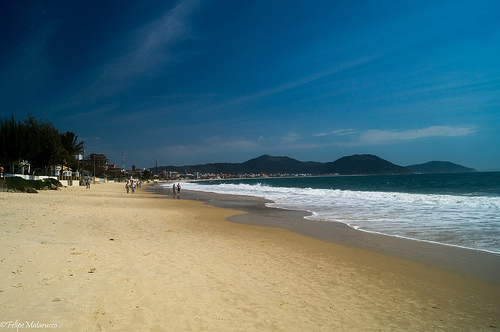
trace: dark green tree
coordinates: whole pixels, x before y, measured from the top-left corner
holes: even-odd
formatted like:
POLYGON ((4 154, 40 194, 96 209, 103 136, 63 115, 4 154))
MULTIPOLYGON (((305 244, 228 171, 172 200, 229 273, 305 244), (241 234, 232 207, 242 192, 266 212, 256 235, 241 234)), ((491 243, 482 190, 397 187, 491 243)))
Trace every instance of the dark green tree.
POLYGON ((148 169, 147 169, 142 172, 141 179, 151 179, 152 177, 152 172, 148 169))
POLYGON ((101 177, 105 176, 108 165, 109 160, 107 158, 104 154, 97 154, 93 153, 86 157, 85 157, 82 164, 86 171, 93 174, 97 177, 101 177))
POLYGON ((29 153, 30 147, 28 137, 29 132, 27 126, 14 118, 12 113, 10 118, 0 119, 0 164, 4 166, 7 172, 14 172, 12 165, 12 163, 21 161, 21 160, 26 158, 29 153))
POLYGON ((62 156, 61 164, 68 166, 76 171, 78 168, 78 162, 75 156, 82 153, 84 149, 84 142, 82 141, 78 142, 78 137, 75 133, 68 131, 68 132, 60 134, 60 136, 62 147, 62 156))
POLYGON ((83 142, 78 142, 77 136, 71 132, 60 134, 51 122, 44 120, 37 120, 31 115, 22 122, 15 119, 12 113, 9 118, 0 119, 0 165, 4 166, 7 172, 15 173, 12 164, 15 162, 25 161, 32 165, 31 170, 42 169, 44 174, 48 174, 50 167, 59 164, 66 165, 75 169, 76 163, 74 155, 83 150, 83 142))
POLYGON ((54 166, 60 162, 63 158, 63 151, 61 138, 57 129, 53 125, 53 124, 47 121, 39 121, 30 116, 25 122, 29 129, 28 139, 30 140, 31 149, 27 158, 34 168, 43 169, 44 174, 48 174, 50 166, 54 166))

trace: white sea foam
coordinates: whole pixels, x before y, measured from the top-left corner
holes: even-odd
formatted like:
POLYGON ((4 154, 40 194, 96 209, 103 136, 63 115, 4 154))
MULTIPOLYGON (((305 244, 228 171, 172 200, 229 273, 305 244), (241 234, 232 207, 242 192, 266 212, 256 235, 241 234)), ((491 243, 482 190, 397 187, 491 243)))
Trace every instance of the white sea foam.
POLYGON ((222 183, 215 185, 210 185, 195 183, 185 183, 183 187, 187 189, 227 194, 246 195, 265 198, 272 201, 269 206, 285 209, 307 211, 312 214, 306 218, 328 222, 341 222, 360 230, 420 240, 500 253, 500 197, 420 194, 389 192, 361 191, 322 189, 278 187, 267 186, 260 183, 252 184, 238 184, 222 183))

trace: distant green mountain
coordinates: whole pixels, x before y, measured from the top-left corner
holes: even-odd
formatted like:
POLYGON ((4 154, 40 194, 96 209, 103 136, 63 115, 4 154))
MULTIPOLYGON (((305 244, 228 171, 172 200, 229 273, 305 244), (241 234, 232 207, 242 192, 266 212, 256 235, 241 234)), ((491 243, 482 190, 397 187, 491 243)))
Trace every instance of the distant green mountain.
POLYGON ((364 175, 387 174, 410 174, 414 172, 404 167, 396 165, 374 155, 364 154, 362 155, 356 155, 343 157, 333 162, 324 164, 324 173, 337 173, 341 175, 364 175))
POLYGON ((215 163, 199 165, 175 166, 163 166, 151 168, 151 170, 154 174, 158 174, 164 171, 169 171, 181 173, 191 173, 234 174, 302 174, 323 175, 328 174, 351 175, 403 174, 420 173, 451 173, 478 172, 474 169, 444 161, 436 161, 404 167, 396 165, 375 155, 364 154, 343 157, 333 162, 329 162, 323 163, 310 161, 304 162, 285 156, 276 156, 264 155, 247 161, 242 163, 215 163))
POLYGON ((181 173, 193 173, 198 172, 203 173, 226 174, 258 174, 262 173, 269 174, 311 174, 315 175, 328 174, 351 175, 357 174, 362 175, 387 174, 408 174, 413 172, 406 168, 399 166, 373 155, 355 155, 341 158, 333 162, 323 163, 310 161, 304 162, 288 157, 280 157, 264 155, 241 163, 219 163, 199 165, 181 166, 167 166, 155 167, 151 169, 154 174, 158 174, 163 171, 169 171, 181 173))
POLYGON ((416 173, 424 174, 437 173, 458 173, 477 172, 477 170, 445 161, 433 161, 425 163, 407 166, 405 167, 416 173))
POLYGON ((241 170, 244 173, 252 173, 283 174, 287 173, 294 174, 320 174, 324 173, 322 166, 325 164, 318 162, 311 162, 313 161, 304 162, 288 157, 276 157, 268 155, 265 155, 249 160, 241 164, 241 170))

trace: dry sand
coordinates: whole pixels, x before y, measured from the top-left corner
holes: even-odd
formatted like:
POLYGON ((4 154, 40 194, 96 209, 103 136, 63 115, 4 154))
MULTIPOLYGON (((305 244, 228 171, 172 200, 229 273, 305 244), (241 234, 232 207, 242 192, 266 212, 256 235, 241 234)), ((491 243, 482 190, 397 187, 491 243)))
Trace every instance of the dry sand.
POLYGON ((224 219, 242 212, 209 206, 197 201, 160 198, 141 189, 127 196, 123 183, 94 185, 90 190, 76 187, 36 194, 0 193, 0 327, 7 330, 15 324, 57 324, 58 330, 73 331, 119 330, 124 331, 200 331, 407 331, 494 331, 500 328, 500 284, 441 270, 406 260, 361 249, 351 248, 303 236, 284 229, 236 224, 224 219))

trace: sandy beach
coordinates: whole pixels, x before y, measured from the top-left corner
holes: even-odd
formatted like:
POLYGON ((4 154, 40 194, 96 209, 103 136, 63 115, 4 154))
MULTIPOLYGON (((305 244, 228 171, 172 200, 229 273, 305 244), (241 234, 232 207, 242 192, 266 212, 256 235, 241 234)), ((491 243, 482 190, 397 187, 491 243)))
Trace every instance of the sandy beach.
MULTIPOLYGON (((30 194, 0 192, 0 272, 2 276, 0 287, 0 328, 8 330, 23 324, 38 324, 64 331, 200 331, 430 331, 494 331, 500 329, 500 284, 486 274, 469 275, 442 269, 399 257, 313 238, 283 228, 243 224, 227 221, 244 212, 207 205, 202 202, 159 195, 144 188, 127 195, 123 184, 106 183, 92 186, 88 191, 84 186, 30 194)), ((244 219, 260 218, 257 214, 247 213, 244 219)), ((404 242, 395 246, 404 251, 404 242)))

